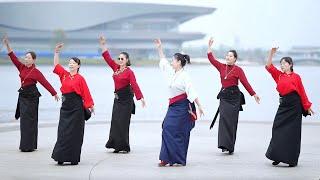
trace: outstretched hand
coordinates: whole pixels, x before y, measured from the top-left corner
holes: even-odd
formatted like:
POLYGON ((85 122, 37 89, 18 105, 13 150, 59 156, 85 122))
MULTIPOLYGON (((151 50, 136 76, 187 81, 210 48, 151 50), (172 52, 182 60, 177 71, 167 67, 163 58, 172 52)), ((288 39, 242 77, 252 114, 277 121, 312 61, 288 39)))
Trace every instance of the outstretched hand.
POLYGON ((270 52, 273 56, 277 51, 279 48, 280 47, 272 47, 270 51, 270 52))
POLYGON ((211 48, 213 44, 214 41, 212 36, 209 40, 208 45, 209 48, 211 48))
POLYGON ((58 43, 55 48, 55 52, 58 53, 60 52, 64 45, 64 43, 58 43))
POLYGON ((89 108, 90 112, 93 114, 95 114, 95 110, 94 106, 93 106, 89 108))
POLYGON ((9 44, 9 40, 7 35, 4 35, 3 39, 3 43, 4 45, 8 45, 9 44))
POLYGON ((102 51, 102 53, 108 50, 106 46, 106 40, 104 36, 102 35, 100 35, 99 38, 99 44, 102 51))
POLYGON ((260 98, 256 93, 254 96, 255 100, 259 105, 260 103, 260 98))
POLYGON ((58 94, 57 93, 54 97, 57 102, 61 99, 60 98, 58 94))
POLYGON ((268 67, 272 64, 272 59, 274 55, 277 51, 279 48, 280 47, 272 47, 269 52, 268 58, 266 64, 267 68, 268 67))
POLYGON ((106 40, 104 36, 102 35, 100 35, 99 38, 99 42, 100 46, 105 46, 106 44, 106 40))
POLYGON ((200 106, 198 106, 198 110, 200 117, 204 116, 204 111, 202 107, 200 106))
POLYGON ((313 115, 316 113, 310 108, 308 110, 308 114, 313 115))
POLYGON ((146 103, 143 97, 141 100, 142 107, 145 108, 146 107, 146 103))
POLYGON ((162 47, 162 44, 160 38, 156 39, 155 38, 154 42, 156 46, 158 49, 162 47))

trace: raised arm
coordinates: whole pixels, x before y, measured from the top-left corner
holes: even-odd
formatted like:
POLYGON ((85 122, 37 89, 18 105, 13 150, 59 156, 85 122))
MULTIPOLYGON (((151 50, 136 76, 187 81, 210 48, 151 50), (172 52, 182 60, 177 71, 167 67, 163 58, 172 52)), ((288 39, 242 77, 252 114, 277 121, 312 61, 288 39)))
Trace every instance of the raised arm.
POLYGON ((208 48, 207 55, 209 60, 212 65, 218 69, 218 72, 222 67, 224 65, 217 60, 216 59, 213 54, 212 49, 213 41, 214 43, 212 36, 209 40, 208 44, 208 48))
POLYGON ((105 51, 109 51, 108 50, 106 46, 106 40, 104 36, 102 35, 100 35, 99 38, 99 44, 103 54, 105 51))
POLYGON ((3 44, 5 45, 7 49, 8 55, 13 63, 17 68, 20 72, 21 68, 25 65, 22 63, 21 63, 14 53, 12 49, 9 44, 9 40, 7 36, 4 36, 3 40, 3 44))
POLYGON ((54 66, 58 65, 59 63, 59 54, 61 50, 62 49, 64 44, 62 43, 60 43, 56 45, 54 55, 54 66))
POLYGON ((277 51, 279 47, 274 47, 269 51, 268 60, 267 58, 266 66, 269 67, 272 63, 273 56, 274 56, 277 51))
POLYGON ((276 83, 277 81, 278 83, 279 77, 281 75, 281 71, 276 68, 272 63, 272 59, 274 55, 277 51, 279 47, 273 47, 269 52, 268 58, 266 64, 265 68, 267 69, 267 70, 272 76, 276 83))
POLYGON ((99 38, 99 44, 102 51, 102 55, 107 64, 111 67, 113 71, 116 71, 119 67, 119 65, 115 63, 115 62, 111 57, 106 46, 106 40, 104 36, 102 35, 100 35, 99 38))
POLYGON ((170 64, 167 60, 163 51, 162 44, 160 39, 156 39, 155 41, 154 39, 154 42, 158 51, 158 52, 160 59, 159 66, 162 71, 166 73, 172 73, 173 71, 173 69, 170 64))
POLYGON ((161 40, 159 38, 155 40, 154 40, 156 47, 157 48, 160 59, 165 58, 165 57, 162 46, 161 40))
POLYGON ((63 43, 60 43, 56 45, 54 55, 54 68, 53 72, 59 76, 60 77, 60 81, 62 77, 67 73, 69 73, 60 65, 59 60, 59 54, 63 46, 63 43))
POLYGON ((8 54, 12 52, 13 52, 13 50, 10 45, 9 42, 8 36, 5 35, 3 39, 3 44, 6 46, 8 54))

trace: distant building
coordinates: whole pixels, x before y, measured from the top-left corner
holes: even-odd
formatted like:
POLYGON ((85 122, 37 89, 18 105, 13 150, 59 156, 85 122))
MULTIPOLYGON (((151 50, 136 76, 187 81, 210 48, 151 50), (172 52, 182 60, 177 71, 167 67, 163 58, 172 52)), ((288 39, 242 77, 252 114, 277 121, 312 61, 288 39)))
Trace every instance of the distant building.
POLYGON ((307 62, 305 61, 312 62, 319 62, 320 64, 320 47, 306 46, 294 46, 286 53, 293 58, 294 62, 307 62))
POLYGON ((275 58, 273 59, 278 60, 279 60, 283 57, 288 56, 292 58, 295 65, 296 64, 300 65, 307 64, 312 65, 316 64, 320 64, 320 47, 312 46, 293 46, 290 50, 281 52, 276 54, 275 58))
POLYGON ((98 38, 99 34, 104 34, 107 40, 108 46, 113 54, 117 54, 121 51, 127 51, 136 58, 153 58, 157 56, 153 42, 154 38, 160 38, 165 42, 165 46, 167 53, 172 53, 181 50, 182 42, 200 39, 204 37, 204 34, 197 32, 179 32, 178 27, 180 24, 191 19, 214 12, 215 8, 211 7, 197 6, 186 6, 170 4, 144 3, 114 2, 106 0, 94 1, 89 0, 71 1, 42 1, 38 0, 28 1, 0 0, 0 33, 7 33, 16 51, 22 53, 28 49, 35 50, 39 56, 52 56, 52 51, 55 44, 61 41, 65 42, 66 46, 64 50, 64 55, 72 55, 90 57, 100 56, 98 44, 98 38))

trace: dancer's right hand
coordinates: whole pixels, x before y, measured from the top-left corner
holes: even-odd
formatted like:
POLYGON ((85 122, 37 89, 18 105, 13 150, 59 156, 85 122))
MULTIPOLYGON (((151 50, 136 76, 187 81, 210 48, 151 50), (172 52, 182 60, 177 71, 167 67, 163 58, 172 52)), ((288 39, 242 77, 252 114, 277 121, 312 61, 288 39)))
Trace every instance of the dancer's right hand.
POLYGON ((60 52, 64 45, 64 43, 58 43, 55 48, 55 52, 58 53, 60 52))
POLYGON ((99 42, 100 46, 105 46, 106 44, 106 40, 104 36, 102 35, 100 35, 99 38, 99 42))
POLYGON ((99 44, 102 51, 102 53, 103 53, 108 50, 106 46, 106 40, 104 36, 102 35, 100 35, 99 38, 99 44))
POLYGON ((212 37, 209 39, 208 45, 208 49, 207 53, 211 53, 212 51, 211 47, 212 47, 214 41, 212 37))
POLYGON ((7 35, 4 35, 3 40, 3 44, 5 45, 9 44, 9 40, 7 35))
POLYGON ((214 41, 212 36, 209 40, 208 45, 209 48, 211 48, 213 44, 214 41))
POLYGON ((272 47, 270 51, 270 54, 274 55, 277 51, 279 48, 280 47, 272 47))
POLYGON ((277 51, 279 48, 280 47, 272 47, 269 52, 268 58, 266 64, 267 68, 268 67, 272 64, 272 60, 274 55, 277 51))
POLYGON ((162 47, 161 39, 159 38, 157 39, 155 39, 154 42, 156 46, 158 49, 162 47))

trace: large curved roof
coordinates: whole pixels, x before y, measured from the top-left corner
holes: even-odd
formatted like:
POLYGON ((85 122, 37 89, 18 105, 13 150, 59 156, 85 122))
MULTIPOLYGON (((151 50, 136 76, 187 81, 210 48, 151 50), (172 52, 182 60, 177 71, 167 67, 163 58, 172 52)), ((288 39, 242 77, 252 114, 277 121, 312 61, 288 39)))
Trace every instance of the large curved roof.
POLYGON ((180 23, 198 16, 208 14, 213 12, 216 8, 201 6, 189 6, 173 4, 169 4, 139 3, 139 1, 134 3, 123 0, 119 2, 114 2, 106 0, 96 0, 92 1, 88 0, 68 1, 64 0, 46 1, 35 0, 31 1, 22 1, 12 0, 6 1, 0 0, 0 25, 14 28, 36 30, 41 30, 45 31, 50 30, 63 29, 67 31, 83 29, 84 28, 115 21, 142 16, 152 16, 156 15, 160 18, 162 17, 174 19, 180 23))

